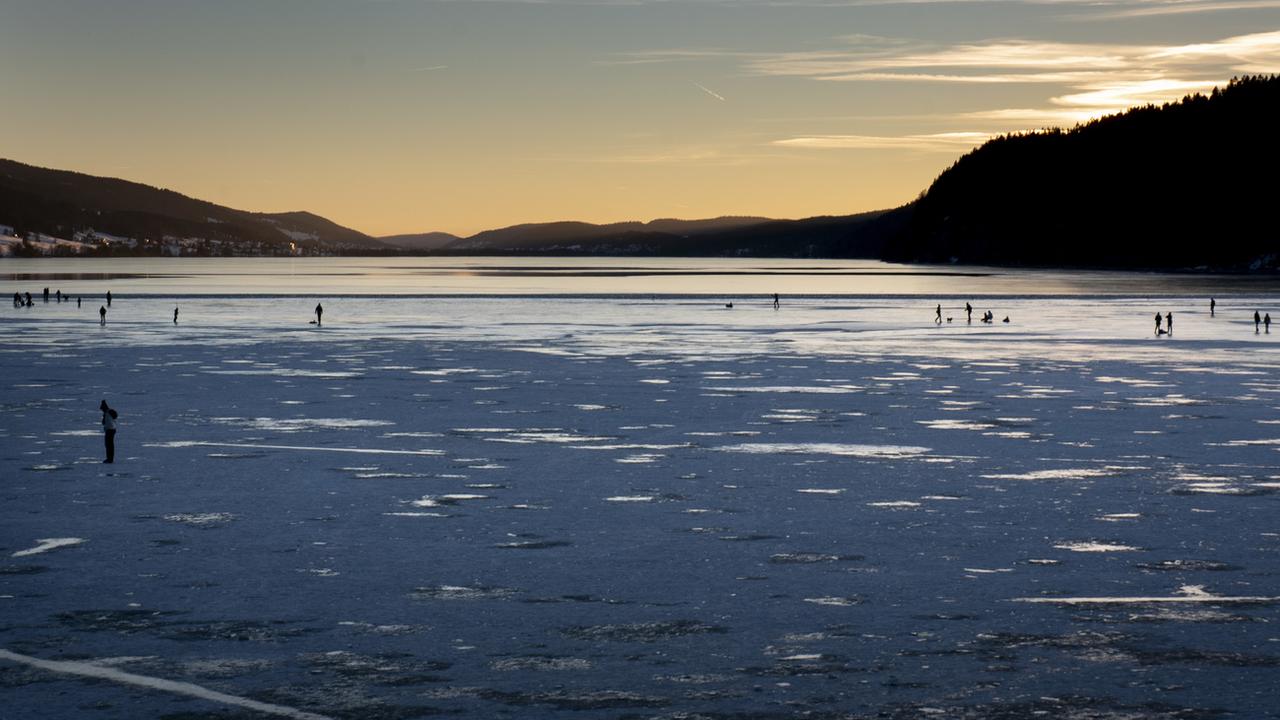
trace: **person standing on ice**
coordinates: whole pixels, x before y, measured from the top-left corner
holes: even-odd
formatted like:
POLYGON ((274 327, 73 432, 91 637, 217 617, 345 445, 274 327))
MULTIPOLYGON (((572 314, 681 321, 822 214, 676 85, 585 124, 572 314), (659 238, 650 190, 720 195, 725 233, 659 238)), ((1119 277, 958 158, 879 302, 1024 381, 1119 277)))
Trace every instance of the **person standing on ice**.
POLYGON ((1166 319, 1167 332, 1171 335, 1173 331, 1173 320, 1171 312, 1166 312, 1165 321, 1166 319))
POLYGON ((941 325, 942 323, 942 318, 941 307, 939 303, 936 308, 936 316, 935 320, 936 324, 941 325))
POLYGON ((1255 329, 1255 334, 1259 333, 1259 327, 1261 320, 1260 316, 1258 311, 1255 311, 1254 315, 1255 329))
POLYGON ((178 307, 175 307, 174 312, 173 318, 173 322, 175 325, 178 323, 179 309, 178 307))
POLYGON ((106 455, 105 463, 113 463, 115 451, 114 440, 117 429, 117 421, 118 413, 113 409, 108 406, 105 399, 101 401, 100 408, 102 412, 102 423, 104 430, 104 439, 106 455))
POLYGON ((1161 331, 1162 319, 1161 315, 1158 311, 1155 315, 1155 334, 1159 335, 1161 331))
POLYGON ((967 323, 971 324, 972 316, 972 307, 970 303, 966 302, 965 308, 967 319, 967 323))
POLYGON ((1215 316, 1216 302, 1215 298, 1211 298, 1210 305, 1211 317, 1215 316))
POLYGON ((1269 335, 1269 328, 1271 323, 1271 319, 1269 313, 1266 313, 1263 319, 1263 323, 1265 328, 1265 332, 1269 335))
POLYGON ((316 324, 318 325, 322 324, 322 318, 323 310, 322 306, 319 302, 315 309, 316 320, 316 324))
POLYGON ((773 298, 773 306, 775 310, 779 309, 780 305, 780 301, 779 294, 774 293, 773 298))
POLYGON ((100 306, 99 314, 100 316, 100 325, 105 325, 106 311, 106 306, 100 306))
POLYGON ((112 303, 112 295, 110 291, 107 291, 106 296, 106 307, 110 307, 112 303))

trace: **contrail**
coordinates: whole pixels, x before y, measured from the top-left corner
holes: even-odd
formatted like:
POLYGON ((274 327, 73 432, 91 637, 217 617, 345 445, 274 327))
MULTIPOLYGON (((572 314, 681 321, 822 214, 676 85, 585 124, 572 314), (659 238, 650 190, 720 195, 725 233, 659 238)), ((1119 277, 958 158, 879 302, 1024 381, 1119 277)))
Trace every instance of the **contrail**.
POLYGON ((694 85, 709 95, 718 100, 722 101, 726 101, 726 98, 695 81, 691 81, 694 85))
POLYGON ((333 720, 329 717, 289 707, 256 701, 251 699, 222 693, 190 683, 140 675, 78 661, 52 661, 16 653, 0 648, 0 659, 24 664, 51 672, 62 673, 132 685, 216 702, 274 715, 300 720, 333 720))

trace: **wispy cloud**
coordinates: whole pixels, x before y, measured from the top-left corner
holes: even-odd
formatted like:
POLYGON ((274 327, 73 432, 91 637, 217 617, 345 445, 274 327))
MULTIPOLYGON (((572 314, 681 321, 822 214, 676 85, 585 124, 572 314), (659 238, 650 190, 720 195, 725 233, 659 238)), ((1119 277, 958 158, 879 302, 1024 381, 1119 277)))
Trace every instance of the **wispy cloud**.
POLYGON ((1273 9, 1280 8, 1280 0, 1149 0, 1145 2, 1112 3, 1093 8, 1091 12, 1073 15, 1072 19, 1102 21, 1108 20, 1165 16, 1232 12, 1273 9))
POLYGON ((893 136, 845 135, 819 135, 788 138, 773 141, 773 145, 785 147, 815 149, 887 150, 908 150, 930 152, 942 152, 954 154, 958 151, 974 147, 991 138, 990 133, 972 132, 953 132, 921 135, 893 136))
POLYGON ((1242 11, 1280 7, 1280 0, 435 0, 439 2, 484 2, 518 4, 548 5, 620 6, 716 4, 726 6, 742 6, 798 8, 868 7, 953 4, 960 5, 1019 5, 1073 7, 1081 8, 1080 13, 1071 15, 1071 19, 1108 19, 1183 14, 1242 11))
POLYGON ((1156 79, 1092 83, 1084 86, 1087 91, 1059 96, 1051 99, 1053 104, 1104 110, 1129 108, 1135 106, 1157 103, 1196 92, 1209 91, 1215 86, 1225 84, 1224 79, 1192 80, 1156 79))
POLYGON ((639 65, 682 62, 690 62, 711 59, 758 57, 759 53, 713 48, 691 49, 671 48, 621 53, 604 60, 596 61, 600 64, 609 65, 639 65))
POLYGON ((1280 72, 1280 31, 1270 31, 1182 45, 1071 43, 1008 39, 944 46, 906 45, 887 48, 882 42, 864 46, 856 42, 841 50, 778 53, 745 61, 749 73, 765 76, 803 78, 831 82, 957 83, 968 84, 1050 84, 1042 108, 999 108, 958 117, 1005 122, 1075 123, 1121 111, 1135 105, 1156 104, 1224 84, 1231 75, 1280 72))

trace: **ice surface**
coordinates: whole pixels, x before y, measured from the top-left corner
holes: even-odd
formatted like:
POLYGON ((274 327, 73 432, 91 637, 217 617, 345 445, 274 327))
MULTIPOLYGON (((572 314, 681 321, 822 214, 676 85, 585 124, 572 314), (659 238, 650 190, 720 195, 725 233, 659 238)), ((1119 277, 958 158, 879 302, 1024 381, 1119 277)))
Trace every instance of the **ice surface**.
POLYGON ((785 298, 782 309, 741 297, 731 313, 706 297, 325 297, 325 327, 307 326, 316 297, 141 297, 118 290, 106 330, 72 305, 0 310, 0 608, 0 688, 14 717, 208 717, 266 711, 236 699, 318 716, 377 718, 425 716, 575 718, 1093 717, 1143 719, 1273 716, 1280 669, 1280 453, 1276 452, 1280 336, 1255 335, 1243 311, 1276 307, 1274 295, 1218 294, 1218 318, 1208 318, 1202 296, 985 296, 973 304, 1015 318, 1011 326, 932 325, 932 296, 785 298), (98 402, 104 397, 122 413, 115 465, 102 465, 98 402), (1152 305, 1179 315, 1177 338, 1155 338, 1147 325, 1152 305))

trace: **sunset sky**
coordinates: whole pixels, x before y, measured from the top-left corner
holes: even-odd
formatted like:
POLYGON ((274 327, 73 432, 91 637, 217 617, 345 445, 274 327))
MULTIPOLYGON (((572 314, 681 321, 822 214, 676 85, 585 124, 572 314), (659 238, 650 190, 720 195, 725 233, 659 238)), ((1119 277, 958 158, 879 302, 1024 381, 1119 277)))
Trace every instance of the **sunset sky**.
POLYGON ((1280 0, 541 0, 0 0, 0 158, 145 182, 234 207, 257 211, 309 210, 373 235, 441 230, 461 234, 522 222, 575 219, 595 222, 728 215, 798 217, 886 208, 910 200, 958 156, 993 133, 1074 123, 1136 104, 1169 100, 1225 82, 1234 75, 1280 71, 1280 0))

